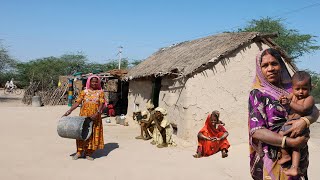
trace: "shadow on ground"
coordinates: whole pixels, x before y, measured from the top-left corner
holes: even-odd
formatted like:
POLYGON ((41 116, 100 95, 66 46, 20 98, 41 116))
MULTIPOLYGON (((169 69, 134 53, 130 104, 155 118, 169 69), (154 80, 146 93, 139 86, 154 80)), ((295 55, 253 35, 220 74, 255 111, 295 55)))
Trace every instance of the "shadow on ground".
MULTIPOLYGON (((119 148, 119 147, 118 143, 109 143, 105 144, 103 149, 96 150, 93 154, 92 157, 95 158, 99 158, 107 156, 110 152, 118 148, 119 148)), ((69 156, 73 156, 77 153, 74 153, 69 156)))
POLYGON ((94 158, 100 158, 106 156, 112 151, 118 148, 119 148, 119 147, 118 143, 109 143, 105 144, 103 149, 99 150, 96 151, 93 155, 94 158))
POLYGON ((16 101, 20 101, 23 99, 19 97, 6 97, 0 96, 0 102, 5 102, 16 101))

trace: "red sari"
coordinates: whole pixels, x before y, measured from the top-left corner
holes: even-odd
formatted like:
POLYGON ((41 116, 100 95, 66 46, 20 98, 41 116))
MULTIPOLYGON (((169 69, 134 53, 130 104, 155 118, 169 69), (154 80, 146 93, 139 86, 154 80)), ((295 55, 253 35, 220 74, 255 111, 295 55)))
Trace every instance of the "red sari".
MULTIPOLYGON (((227 149, 231 146, 226 138, 225 139, 218 141, 211 141, 200 139, 198 139, 198 152, 200 151, 202 156, 209 156, 214 154, 223 149, 229 150, 227 149)), ((198 132, 201 133, 205 136, 212 138, 216 137, 219 138, 226 132, 227 132, 225 128, 221 125, 217 125, 217 128, 211 128, 210 123, 211 123, 210 118, 211 118, 211 114, 209 114, 207 118, 204 127, 198 132)))

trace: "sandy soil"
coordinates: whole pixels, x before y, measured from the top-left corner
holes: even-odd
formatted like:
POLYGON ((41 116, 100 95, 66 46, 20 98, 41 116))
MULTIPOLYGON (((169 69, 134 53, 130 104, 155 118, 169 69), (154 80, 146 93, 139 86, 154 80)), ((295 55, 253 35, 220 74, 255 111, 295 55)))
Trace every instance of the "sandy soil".
MULTIPOLYGON (((68 108, 67 106, 56 106, 36 107, 26 106, 21 103, 21 96, 11 95, 4 95, 0 89, 0 110, 1 118, 0 135, 1 139, 0 168, 0 179, 17 180, 23 179, 26 180, 57 180, 74 179, 78 180, 93 179, 97 180, 101 179, 106 180, 132 180, 152 178, 153 179, 173 179, 177 180, 188 179, 192 180, 197 179, 218 179, 222 180, 235 179, 250 179, 246 122, 243 127, 232 127, 232 125, 228 125, 228 129, 230 133, 229 140, 231 144, 230 153, 228 158, 222 159, 220 153, 207 158, 195 159, 191 156, 195 152, 196 138, 190 142, 175 137, 178 146, 161 149, 151 145, 149 141, 137 140, 133 138, 139 134, 139 127, 131 121, 128 127, 117 125, 112 118, 112 123, 108 124, 104 122, 104 128, 105 148, 96 152, 94 161, 90 161, 83 159, 75 161, 71 159, 71 155, 75 152, 75 141, 71 139, 67 139, 59 137, 56 130, 57 122, 59 118, 68 108)), ((320 155, 320 124, 316 123, 311 126, 312 137, 309 142, 310 150, 310 164, 309 173, 310 179, 316 179, 320 174, 319 170, 315 167, 319 165, 320 155)), ((78 109, 71 114, 76 116, 80 110, 78 109)))

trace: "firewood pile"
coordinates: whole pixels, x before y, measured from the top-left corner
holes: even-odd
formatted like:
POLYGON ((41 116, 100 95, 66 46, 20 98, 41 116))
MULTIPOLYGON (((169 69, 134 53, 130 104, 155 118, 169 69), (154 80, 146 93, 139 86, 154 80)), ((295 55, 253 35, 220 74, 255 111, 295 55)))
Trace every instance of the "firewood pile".
POLYGON ((23 99, 23 103, 30 105, 32 102, 32 97, 35 96, 40 96, 42 101, 43 105, 53 105, 51 106, 58 105, 65 105, 67 104, 68 84, 66 83, 61 84, 61 86, 59 87, 52 87, 44 89, 43 89, 40 87, 39 86, 40 82, 35 82, 37 83, 31 83, 28 88, 25 89, 25 91, 23 99))
POLYGON ((63 85, 57 88, 52 88, 46 91, 43 91, 41 97, 42 101, 44 105, 66 105, 67 103, 67 99, 68 87, 67 85, 63 86, 63 85))
POLYGON ((114 70, 110 70, 107 72, 111 74, 109 75, 115 76, 113 77, 121 78, 127 74, 128 74, 128 70, 124 69, 112 69, 114 70))
POLYGON ((40 84, 40 82, 36 82, 34 83, 30 83, 30 85, 25 89, 24 94, 22 101, 24 104, 28 104, 28 105, 32 103, 32 97, 36 95, 35 94, 40 84))

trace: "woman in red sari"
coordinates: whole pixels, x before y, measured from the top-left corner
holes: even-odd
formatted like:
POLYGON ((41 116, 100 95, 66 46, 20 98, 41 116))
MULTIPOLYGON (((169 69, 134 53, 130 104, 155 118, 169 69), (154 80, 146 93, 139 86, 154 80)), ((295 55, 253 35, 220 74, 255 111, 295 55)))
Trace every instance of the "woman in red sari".
POLYGON ((222 155, 222 159, 228 156, 228 149, 230 146, 229 141, 228 143, 227 137, 229 134, 223 126, 221 121, 219 121, 219 113, 218 111, 214 111, 210 114, 209 114, 206 120, 204 127, 199 131, 198 136, 198 146, 196 154, 194 156, 195 158, 199 158, 205 156, 209 156, 221 151, 222 155))

